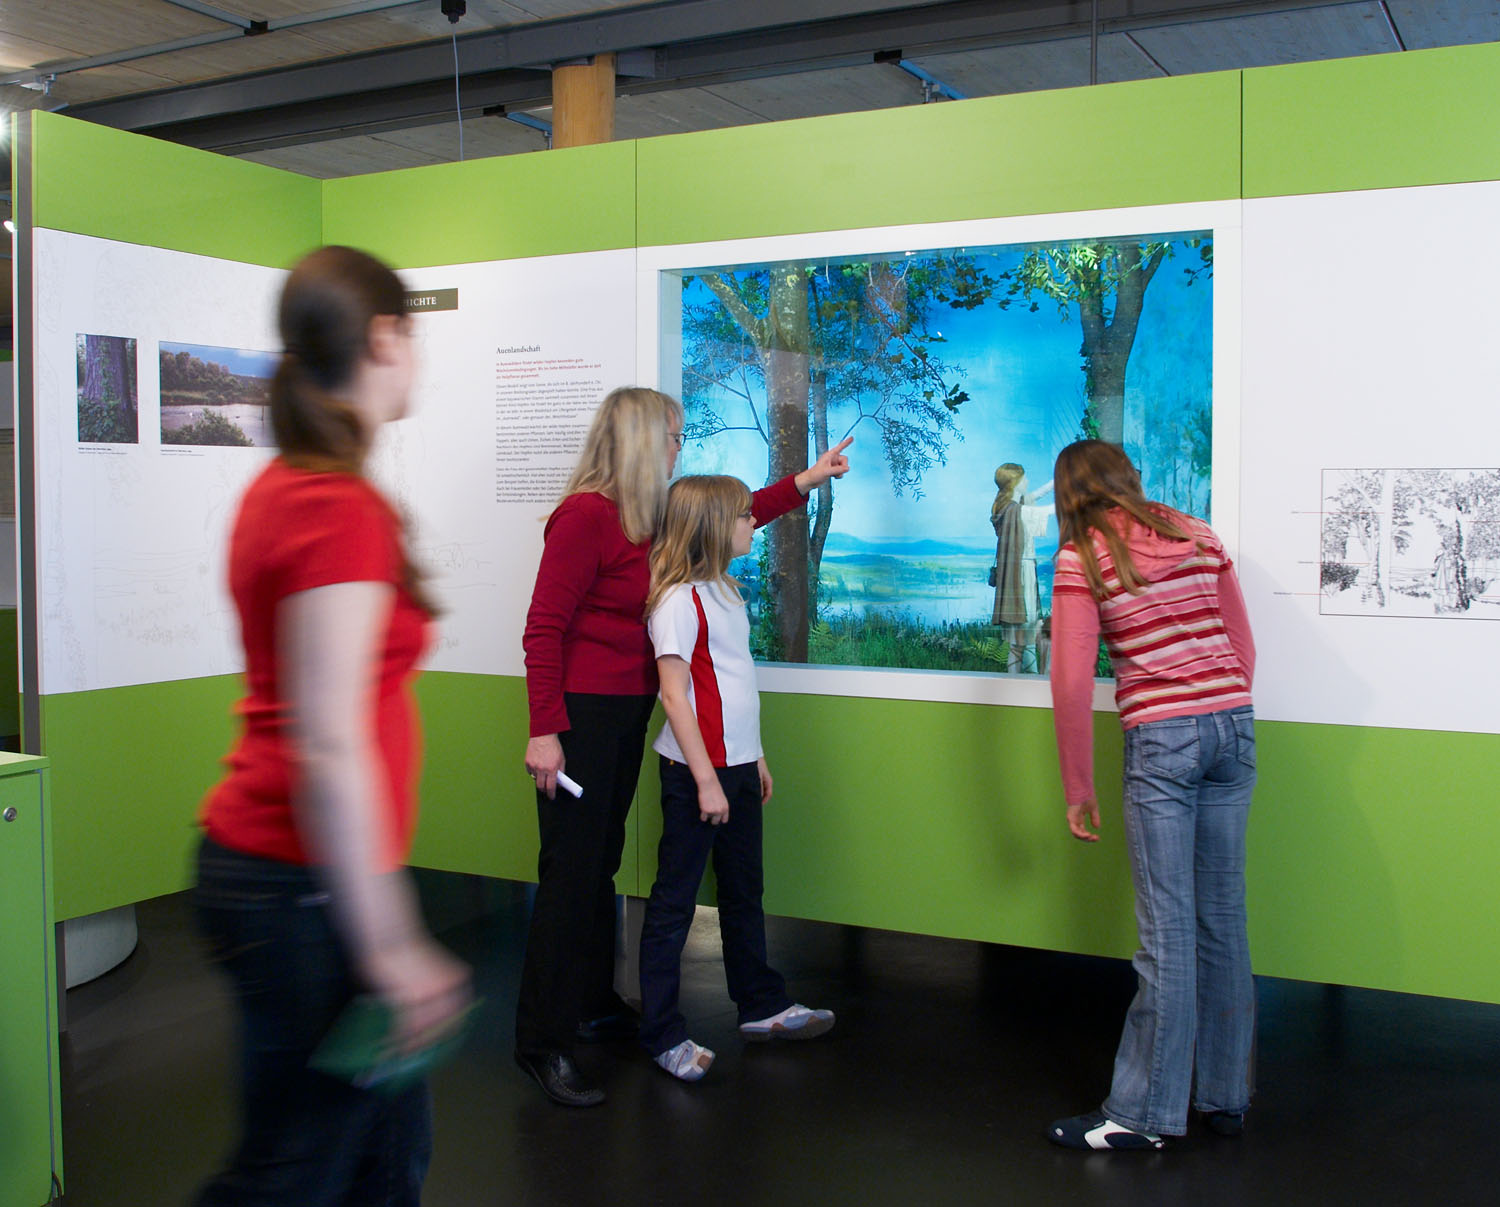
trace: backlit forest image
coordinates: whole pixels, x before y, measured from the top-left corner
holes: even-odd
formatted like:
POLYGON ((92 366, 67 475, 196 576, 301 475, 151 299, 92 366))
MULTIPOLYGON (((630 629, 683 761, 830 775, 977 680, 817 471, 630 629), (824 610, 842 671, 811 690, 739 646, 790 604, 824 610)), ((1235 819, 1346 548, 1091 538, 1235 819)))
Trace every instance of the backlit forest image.
POLYGON ((815 492, 806 509, 768 527, 734 570, 748 589, 755 654, 765 661, 977 671, 1045 672, 1057 530, 1050 491, 1052 463, 1061 447, 1085 435, 1121 443, 1142 471, 1147 494, 1205 518, 1211 508, 1213 264, 1212 232, 1192 231, 1129 238, 915 251, 862 258, 737 265, 670 275, 666 287, 680 289, 681 328, 663 333, 667 347, 681 346, 681 393, 688 417, 679 473, 732 473, 756 487, 795 471, 848 435, 851 473, 815 492))
POLYGON ((278 359, 271 353, 230 348, 164 342, 160 345, 161 443, 181 445, 266 446, 274 444, 268 417, 269 383, 278 359))

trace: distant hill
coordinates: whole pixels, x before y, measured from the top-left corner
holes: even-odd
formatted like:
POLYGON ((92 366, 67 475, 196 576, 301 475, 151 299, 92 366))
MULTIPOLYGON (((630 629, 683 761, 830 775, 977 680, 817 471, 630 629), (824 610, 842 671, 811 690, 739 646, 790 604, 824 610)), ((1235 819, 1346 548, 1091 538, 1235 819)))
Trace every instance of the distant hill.
POLYGON ((905 557, 988 554, 993 553, 993 542, 965 544, 957 542, 927 539, 909 540, 866 540, 846 533, 830 532, 825 543, 825 554, 861 554, 905 557))

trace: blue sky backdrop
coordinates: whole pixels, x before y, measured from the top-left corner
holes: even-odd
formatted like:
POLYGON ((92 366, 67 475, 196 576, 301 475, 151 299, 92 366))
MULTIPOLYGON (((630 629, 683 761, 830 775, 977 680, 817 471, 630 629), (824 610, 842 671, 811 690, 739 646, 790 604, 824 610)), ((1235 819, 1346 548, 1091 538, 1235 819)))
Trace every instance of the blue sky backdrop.
POLYGON ((161 353, 172 353, 187 352, 202 361, 222 365, 232 374, 265 378, 273 377, 280 354, 261 351, 161 341, 160 346, 161 353))

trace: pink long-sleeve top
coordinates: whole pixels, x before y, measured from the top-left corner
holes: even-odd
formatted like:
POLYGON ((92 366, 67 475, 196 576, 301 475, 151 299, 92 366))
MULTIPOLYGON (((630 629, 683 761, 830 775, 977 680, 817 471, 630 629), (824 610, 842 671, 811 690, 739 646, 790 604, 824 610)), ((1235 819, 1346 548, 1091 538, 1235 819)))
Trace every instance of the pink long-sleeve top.
MULTIPOLYGON (((625 536, 614 501, 596 492, 580 492, 564 498, 547 521, 541 557, 523 638, 532 737, 570 730, 563 692, 652 696, 658 689, 656 661, 643 614, 650 583, 649 558, 650 540, 632 544, 625 536)), ((791 475, 753 494, 752 508, 758 528, 806 502, 791 475)))
POLYGON ((1163 537, 1117 509, 1109 514, 1146 586, 1139 595, 1125 590, 1102 537, 1093 534, 1093 545, 1105 586, 1105 597, 1097 600, 1088 584, 1076 546, 1070 542, 1058 552, 1053 590, 1051 683, 1056 736, 1066 802, 1071 805, 1094 798, 1092 696, 1099 638, 1103 636, 1116 677, 1116 698, 1123 728, 1171 717, 1202 714, 1250 705, 1256 649, 1234 567, 1216 534, 1203 521, 1171 512, 1170 518, 1190 534, 1188 541, 1163 537))

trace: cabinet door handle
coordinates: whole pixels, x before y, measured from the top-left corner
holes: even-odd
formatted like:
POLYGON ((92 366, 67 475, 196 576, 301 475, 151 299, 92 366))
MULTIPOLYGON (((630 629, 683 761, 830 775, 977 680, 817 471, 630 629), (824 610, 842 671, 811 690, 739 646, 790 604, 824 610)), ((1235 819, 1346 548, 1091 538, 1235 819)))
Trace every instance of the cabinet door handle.
POLYGON ((17 810, 13 807, 8 807, 0 814, 5 822, 13 822, 17 816, 17 810))

